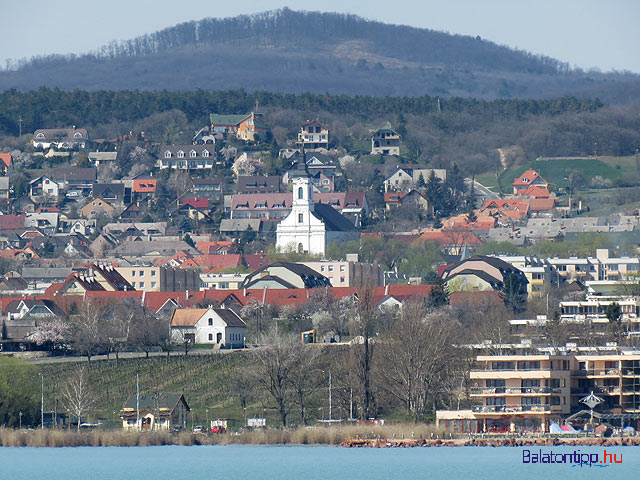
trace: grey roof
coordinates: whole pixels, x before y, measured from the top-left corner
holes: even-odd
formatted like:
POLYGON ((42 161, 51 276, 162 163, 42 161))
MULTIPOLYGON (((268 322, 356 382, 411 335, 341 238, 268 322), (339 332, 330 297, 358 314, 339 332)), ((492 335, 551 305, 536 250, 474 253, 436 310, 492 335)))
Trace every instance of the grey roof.
POLYGON ((236 192, 239 193, 273 193, 281 191, 281 182, 279 176, 239 176, 237 181, 236 192))
POLYGON ((113 198, 109 195, 112 194, 116 198, 120 198, 124 197, 125 192, 125 188, 124 184, 120 183, 111 183, 107 184, 93 184, 93 197, 95 198, 103 196, 106 194, 108 198, 113 198))
MULTIPOLYGON (((165 408, 173 411, 178 404, 180 400, 184 398, 182 394, 173 394, 159 393, 157 394, 143 394, 139 396, 139 408, 148 410, 161 409, 165 408)), ((136 409, 138 401, 136 395, 131 395, 126 402, 123 408, 136 409)), ((187 410, 189 410, 188 404, 184 401, 187 406, 187 410)))
POLYGON ((23 267, 21 275, 25 279, 41 279, 46 280, 63 279, 72 273, 72 268, 54 267, 23 267))
POLYGON ((315 203, 313 212, 325 225, 327 231, 354 231, 356 230, 354 226, 350 221, 331 206, 329 205, 319 203, 315 203))
POLYGON ((222 319, 229 327, 246 327, 246 324, 233 310, 216 308, 217 309, 213 309, 222 319))
POLYGON ((112 254, 117 255, 117 254, 133 256, 138 255, 144 255, 157 252, 158 255, 163 256, 170 256, 180 250, 196 255, 200 253, 183 241, 152 241, 142 240, 140 241, 126 241, 124 242, 113 250, 112 254))
POLYGON ((52 174, 52 179, 56 181, 91 181, 95 182, 97 178, 97 170, 93 168, 63 167, 53 169, 52 174))
POLYGON ((90 152, 88 155, 88 159, 91 160, 96 160, 101 162, 104 161, 115 161, 117 158, 118 152, 90 152))
POLYGON ((261 223, 261 219, 222 219, 220 226, 220 232, 228 232, 245 231, 250 226, 256 232, 260 231, 261 223))
MULTIPOLYGON (((307 288, 323 286, 331 286, 330 280, 320 273, 303 264, 288 262, 282 262, 280 261, 263 267, 257 270, 246 277, 243 283, 243 287, 251 284, 258 280, 263 280, 267 277, 260 277, 261 272, 268 271, 273 267, 284 267, 300 277, 307 288)), ((286 286, 284 281, 278 277, 274 277, 280 283, 286 286)), ((288 287, 293 289, 293 286, 288 287)))

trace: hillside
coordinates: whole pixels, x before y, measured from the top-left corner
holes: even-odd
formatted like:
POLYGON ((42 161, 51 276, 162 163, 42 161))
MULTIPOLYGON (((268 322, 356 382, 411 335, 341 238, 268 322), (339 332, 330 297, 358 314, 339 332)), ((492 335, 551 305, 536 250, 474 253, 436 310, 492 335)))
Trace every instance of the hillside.
POLYGON ((545 98, 567 94, 600 98, 608 102, 625 103, 640 96, 640 77, 629 74, 600 74, 571 70, 568 65, 553 59, 507 48, 483 39, 370 21, 351 15, 311 12, 298 12, 285 9, 260 14, 223 19, 210 18, 181 24, 124 42, 113 42, 92 53, 66 56, 53 55, 15 62, 10 71, 0 72, 0 89, 14 88, 24 90, 46 86, 67 89, 117 89, 178 90, 243 88, 250 91, 305 92, 381 96, 431 95, 445 97, 462 96, 488 99, 500 97, 545 98))

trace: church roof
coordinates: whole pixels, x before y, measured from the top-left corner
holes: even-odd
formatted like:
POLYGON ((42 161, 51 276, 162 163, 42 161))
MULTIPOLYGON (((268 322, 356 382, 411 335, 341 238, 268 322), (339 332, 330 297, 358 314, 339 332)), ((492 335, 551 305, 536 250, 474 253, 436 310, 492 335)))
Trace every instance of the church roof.
POLYGON ((352 231, 356 230, 353 224, 339 212, 329 205, 318 203, 314 203, 314 215, 318 217, 325 225, 327 231, 352 231))

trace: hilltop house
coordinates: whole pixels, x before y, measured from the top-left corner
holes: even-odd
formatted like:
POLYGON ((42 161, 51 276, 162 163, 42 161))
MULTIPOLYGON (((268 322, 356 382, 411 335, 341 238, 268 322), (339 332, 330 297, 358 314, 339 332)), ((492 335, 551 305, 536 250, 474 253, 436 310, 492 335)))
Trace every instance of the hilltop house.
POLYGON ((541 177, 539 173, 532 169, 527 169, 523 174, 516 178, 514 180, 512 184, 513 188, 513 195, 519 195, 520 190, 526 190, 534 186, 540 187, 542 189, 548 190, 548 182, 541 177))
POLYGON ((306 150, 322 148, 328 149, 329 145, 329 131, 327 127, 316 120, 306 121, 301 127, 298 136, 297 144, 306 150))
POLYGON ((371 139, 371 155, 393 155, 400 156, 400 135, 391 129, 381 129, 372 134, 371 139))
POLYGON ((213 145, 207 144, 202 144, 198 145, 176 145, 166 146, 162 148, 156 163, 156 167, 160 169, 195 170, 212 169, 214 164, 215 154, 215 149, 213 145))
POLYGON ((247 141, 255 141, 265 137, 268 127, 262 123, 262 114, 254 112, 244 115, 228 115, 210 114, 210 121, 211 125, 210 132, 213 133, 233 134, 238 138, 247 141))
POLYGON ((86 129, 73 127, 71 128, 45 129, 39 129, 34 132, 32 142, 34 148, 48 149, 53 147, 58 150, 68 150, 76 148, 84 148, 89 139, 88 133, 86 129))
POLYGON ((399 166, 392 175, 387 178, 384 183, 385 192, 392 192, 409 191, 417 187, 421 177, 425 184, 427 183, 432 173, 441 181, 444 183, 446 180, 446 169, 433 169, 415 168, 412 166, 399 166))

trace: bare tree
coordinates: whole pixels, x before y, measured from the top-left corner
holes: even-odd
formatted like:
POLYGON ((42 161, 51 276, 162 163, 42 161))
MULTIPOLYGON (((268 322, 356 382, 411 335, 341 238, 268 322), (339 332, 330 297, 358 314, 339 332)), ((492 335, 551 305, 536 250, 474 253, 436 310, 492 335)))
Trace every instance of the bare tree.
POLYGON ((377 363, 381 382, 381 388, 393 397, 402 402, 414 421, 419 421, 448 389, 448 384, 452 378, 452 368, 456 360, 455 349, 452 344, 453 340, 453 329, 451 319, 443 315, 429 314, 422 308, 405 305, 402 313, 390 335, 380 347, 381 361, 377 363))
POLYGON ((129 343, 132 325, 134 325, 136 316, 140 310, 139 303, 131 299, 126 299, 118 304, 117 304, 112 314, 108 330, 108 340, 110 351, 114 352, 116 357, 116 366, 119 362, 119 352, 123 350, 129 343))
POLYGON ((90 300, 85 300, 81 305, 77 315, 70 316, 71 335, 70 336, 74 349, 80 353, 86 355, 89 363, 92 357, 104 348, 106 334, 106 325, 105 318, 106 308, 94 301, 90 300))
POLYGON ((255 356, 257 361, 255 367, 252 371, 254 381, 258 385, 262 386, 275 402, 281 419, 282 425, 286 428, 293 387, 293 378, 299 375, 303 350, 315 347, 299 343, 295 335, 277 336, 273 330, 269 334, 261 336, 260 343, 266 346, 256 350, 255 356))
POLYGON ((299 366, 296 374, 292 376, 292 385, 294 392, 294 402, 299 406, 300 420, 302 424, 308 425, 306 409, 310 396, 320 387, 322 380, 319 380, 318 374, 320 370, 318 362, 321 353, 321 349, 317 346, 297 344, 292 353, 297 354, 298 357, 297 361, 299 366))
POLYGON ((84 366, 78 369, 75 376, 69 379, 62 387, 62 393, 65 405, 71 414, 77 418, 77 429, 80 429, 81 418, 86 416, 97 400, 90 383, 89 376, 84 366))
POLYGON ((162 318, 158 319, 142 306, 138 304, 136 311, 130 330, 129 339, 130 344, 135 348, 143 351, 148 359, 150 351, 164 343, 169 335, 169 329, 167 325, 167 320, 162 318))
POLYGON ((351 315, 350 330, 352 344, 350 348, 352 367, 357 386, 357 392, 360 396, 359 409, 359 418, 364 419, 371 418, 373 411, 373 399, 371 381, 371 373, 373 361, 374 342, 372 340, 375 330, 376 315, 374 297, 374 289, 367 287, 359 291, 356 309, 351 315))

